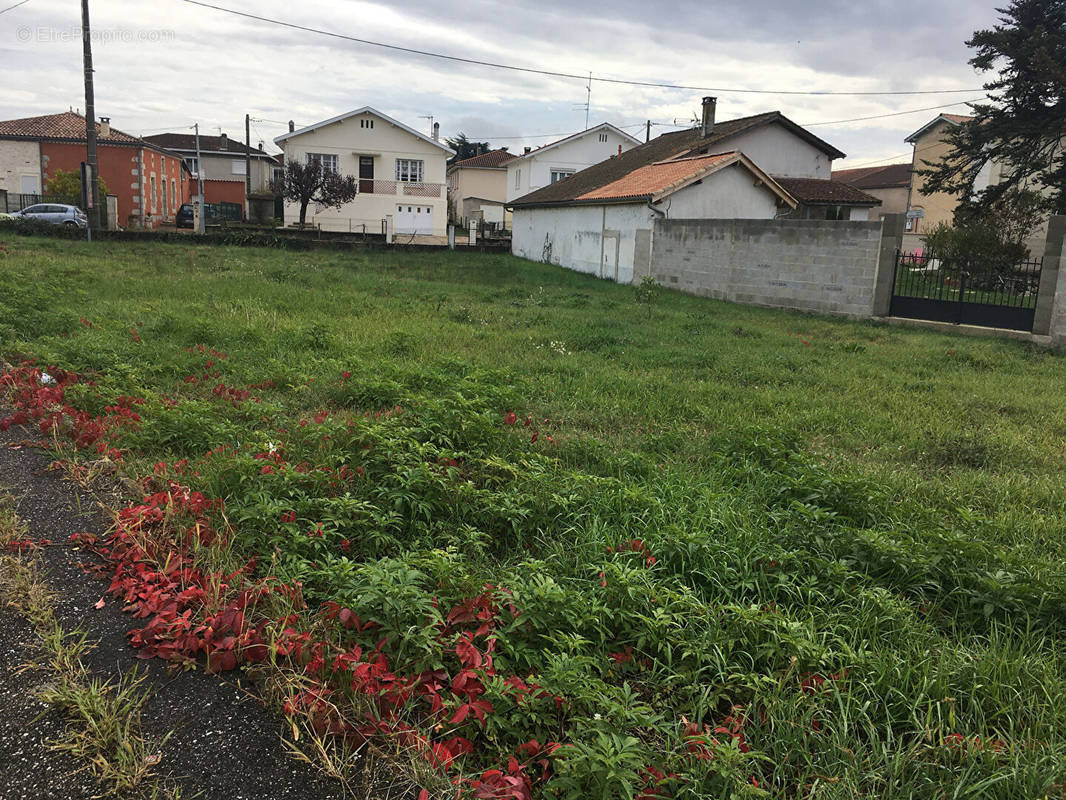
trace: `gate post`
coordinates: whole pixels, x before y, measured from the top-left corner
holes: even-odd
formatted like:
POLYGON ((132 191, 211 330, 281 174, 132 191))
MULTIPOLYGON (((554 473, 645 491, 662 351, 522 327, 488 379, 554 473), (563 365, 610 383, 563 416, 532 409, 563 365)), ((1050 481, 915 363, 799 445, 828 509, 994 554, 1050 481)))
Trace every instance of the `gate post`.
POLYGON ((892 213, 883 215, 881 222, 882 226, 881 240, 873 290, 873 316, 889 316, 893 285, 896 267, 896 254, 902 247, 905 219, 905 214, 892 213))
MULTIPOLYGON (((1063 253, 1064 234, 1066 234, 1066 216, 1059 215, 1050 217, 1048 227, 1032 332, 1036 335, 1052 335, 1052 321, 1057 323, 1056 327, 1066 328, 1066 308, 1056 310, 1055 302, 1063 253)), ((1058 338, 1066 334, 1065 329, 1057 332, 1058 338)))

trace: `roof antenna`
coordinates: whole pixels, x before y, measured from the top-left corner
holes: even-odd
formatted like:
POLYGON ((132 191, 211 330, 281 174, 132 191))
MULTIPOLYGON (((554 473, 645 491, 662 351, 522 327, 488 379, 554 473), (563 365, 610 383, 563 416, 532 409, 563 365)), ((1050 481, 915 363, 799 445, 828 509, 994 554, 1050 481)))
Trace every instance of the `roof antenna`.
POLYGON ((589 126, 589 115, 591 102, 592 72, 590 71, 587 85, 586 86, 586 102, 582 105, 575 106, 573 110, 585 110, 585 130, 588 130, 589 126))

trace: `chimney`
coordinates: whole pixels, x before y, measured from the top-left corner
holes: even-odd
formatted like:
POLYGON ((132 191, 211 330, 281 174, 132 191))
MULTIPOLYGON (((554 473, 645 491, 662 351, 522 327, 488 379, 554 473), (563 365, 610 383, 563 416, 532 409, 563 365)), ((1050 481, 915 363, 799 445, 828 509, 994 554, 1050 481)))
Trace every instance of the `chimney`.
POLYGON ((262 151, 264 146, 264 142, 263 141, 259 141, 258 144, 258 150, 261 151, 262 151))
POLYGON ((711 136, 714 129, 716 105, 716 97, 707 96, 702 98, 702 113, 701 138, 707 138, 711 136))
POLYGON ((289 133, 293 133, 295 129, 294 122, 295 121, 289 120, 288 125, 288 127, 289 133))
POLYGON ((617 155, 620 156, 622 153, 622 144, 619 144, 618 147, 617 155))
POLYGON ((527 154, 531 152, 531 146, 525 146, 524 149, 524 153, 527 154))
POLYGON ((99 117, 99 136, 102 138, 106 138, 110 136, 111 132, 110 121, 110 117, 99 117))
POLYGON ((219 150, 228 150, 228 138, 226 133, 220 133, 219 140, 219 150))
POLYGON ((439 141, 440 126, 439 122, 434 122, 433 127, 433 138, 435 141, 439 141))

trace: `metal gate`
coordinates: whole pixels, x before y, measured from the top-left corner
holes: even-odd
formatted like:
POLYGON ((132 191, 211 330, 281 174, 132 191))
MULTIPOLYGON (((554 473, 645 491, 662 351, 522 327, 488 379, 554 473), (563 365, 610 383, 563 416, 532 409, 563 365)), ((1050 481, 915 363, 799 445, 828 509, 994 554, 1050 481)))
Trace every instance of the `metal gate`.
POLYGON ((1042 259, 1008 264, 977 264, 951 259, 941 259, 932 253, 904 253, 897 251, 890 313, 894 316, 1027 331, 1032 331, 1040 281, 1042 259))

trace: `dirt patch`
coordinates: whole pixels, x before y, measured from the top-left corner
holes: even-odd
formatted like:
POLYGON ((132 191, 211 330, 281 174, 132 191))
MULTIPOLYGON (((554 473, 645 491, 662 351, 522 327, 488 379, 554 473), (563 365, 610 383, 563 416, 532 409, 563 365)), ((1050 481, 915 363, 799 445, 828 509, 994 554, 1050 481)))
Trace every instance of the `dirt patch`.
MULTIPOLYGON (((69 536, 79 532, 104 533, 107 522, 96 506, 94 498, 49 468, 51 454, 27 446, 14 449, 28 432, 14 428, 0 435, 0 490, 14 497, 16 513, 28 528, 30 539, 51 541, 38 552, 50 586, 57 596, 55 615, 65 630, 82 629, 97 646, 83 661, 100 678, 116 678, 135 668, 145 674, 150 696, 142 712, 141 735, 157 743, 173 732, 160 750, 159 775, 185 797, 222 797, 232 800, 326 800, 344 797, 341 787, 286 753, 280 738, 283 720, 241 688, 239 672, 227 679, 195 671, 174 671, 158 660, 139 660, 127 643, 126 632, 137 625, 109 599, 103 609, 94 608, 107 584, 85 573, 78 562, 95 558, 71 546, 69 536)), ((0 612, 0 735, 0 785, 7 800, 60 797, 78 800, 99 794, 99 789, 77 759, 50 750, 46 743, 63 729, 63 720, 33 696, 43 674, 18 669, 35 656, 33 627, 7 609, 0 612)))

